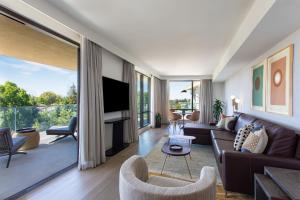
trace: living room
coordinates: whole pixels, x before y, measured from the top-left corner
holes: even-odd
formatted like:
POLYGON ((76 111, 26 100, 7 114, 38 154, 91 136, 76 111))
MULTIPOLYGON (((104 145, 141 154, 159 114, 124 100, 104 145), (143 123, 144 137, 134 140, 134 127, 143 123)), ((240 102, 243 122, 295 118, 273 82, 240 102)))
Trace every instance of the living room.
MULTIPOLYGON (((26 184, 8 193, 7 180, 18 182, 25 178, 21 172, 23 167, 22 160, 26 160, 34 154, 34 150, 22 150, 22 144, 17 144, 19 133, 2 123, 5 116, 0 113, 0 172, 5 178, 0 181, 0 199, 105 199, 138 200, 163 199, 299 199, 300 155, 300 113, 297 103, 300 99, 298 92, 299 86, 300 2, 296 0, 228 0, 224 1, 210 0, 119 1, 21 0, 0 0, 0 16, 66 44, 75 46, 78 50, 77 65, 72 68, 77 72, 76 105, 76 128, 70 133, 62 133, 61 127, 53 127, 61 149, 61 155, 68 155, 64 144, 70 140, 77 149, 77 162, 51 172, 41 179, 31 179, 38 174, 42 174, 43 170, 36 167, 32 176, 26 176, 26 184), (9 175, 13 169, 14 176, 9 175)), ((42 54, 26 52, 29 56, 21 58, 26 62, 36 62, 47 50, 42 54)), ((71 121, 71 116, 58 112, 57 118, 65 117, 62 124, 66 129, 71 121)), ((0 86, 10 80, 2 75, 8 69, 0 65, 0 86)), ((10 53, 11 46, 7 43, 0 56, 19 57, 10 53)), ((8 27, 0 27, 0 38, 4 45, 8 27)), ((41 132, 41 128, 32 122, 19 128, 31 128, 41 132)), ((32 138, 22 135, 26 146, 32 138)), ((4 90, 0 90, 0 101, 4 101, 4 90)), ((22 78, 24 82, 32 81, 25 74, 22 78)), ((38 82, 33 82, 32 87, 42 86, 38 82)), ((22 50, 22 37, 18 44, 22 50)), ((14 123, 21 124, 15 116, 14 123)), ((10 109, 19 109, 16 104, 10 109)), ((49 59, 49 63, 59 60, 49 59)), ((32 43, 39 38, 33 37, 32 43)))

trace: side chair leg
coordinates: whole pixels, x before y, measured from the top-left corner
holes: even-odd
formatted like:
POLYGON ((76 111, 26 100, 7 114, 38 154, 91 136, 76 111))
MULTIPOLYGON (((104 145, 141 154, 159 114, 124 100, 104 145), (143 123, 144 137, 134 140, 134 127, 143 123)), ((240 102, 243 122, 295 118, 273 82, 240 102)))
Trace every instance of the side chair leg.
POLYGON ((9 168, 9 165, 11 160, 12 154, 9 154, 9 155, 7 163, 6 168, 9 168))

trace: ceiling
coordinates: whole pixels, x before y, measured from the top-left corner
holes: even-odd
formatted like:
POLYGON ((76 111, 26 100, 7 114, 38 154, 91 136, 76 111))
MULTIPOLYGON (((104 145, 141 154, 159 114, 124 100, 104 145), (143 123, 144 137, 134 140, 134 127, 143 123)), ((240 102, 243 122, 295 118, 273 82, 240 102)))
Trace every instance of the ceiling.
POLYGON ((42 32, 37 30, 30 26, 12 19, 0 14, 0 55, 3 55, 37 63, 43 64, 50 65, 71 70, 77 70, 77 47, 50 36, 42 32))
POLYGON ((104 36, 120 48, 136 58, 142 61, 152 68, 161 76, 179 76, 212 75, 214 70, 219 63, 222 56, 229 45, 234 35, 251 7, 253 0, 228 0, 224 1, 216 0, 123 0, 80 0, 76 1, 72 0, 42 0, 54 6, 80 23, 104 36))

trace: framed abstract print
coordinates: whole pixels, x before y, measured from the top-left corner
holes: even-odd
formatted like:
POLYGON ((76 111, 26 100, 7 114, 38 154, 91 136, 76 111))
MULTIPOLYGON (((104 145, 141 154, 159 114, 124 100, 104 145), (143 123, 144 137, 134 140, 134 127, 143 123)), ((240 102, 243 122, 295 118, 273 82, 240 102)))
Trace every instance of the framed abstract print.
POLYGON ((271 56, 267 60, 267 68, 268 72, 267 81, 267 102, 266 106, 268 112, 276 113, 291 116, 292 114, 292 104, 293 70, 293 45, 291 45, 286 48, 278 52, 271 56))
POLYGON ((253 110, 265 111, 265 105, 266 99, 265 101, 266 87, 266 75, 267 69, 266 71, 267 66, 266 65, 266 61, 263 62, 256 65, 251 68, 252 80, 252 102, 251 106, 253 110))

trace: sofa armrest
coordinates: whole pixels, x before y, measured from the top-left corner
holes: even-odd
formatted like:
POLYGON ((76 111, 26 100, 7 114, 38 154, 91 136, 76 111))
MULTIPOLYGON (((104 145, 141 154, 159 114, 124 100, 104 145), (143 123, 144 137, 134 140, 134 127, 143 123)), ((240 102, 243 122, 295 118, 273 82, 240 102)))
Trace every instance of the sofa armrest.
POLYGON ((247 153, 235 151, 222 151, 222 179, 225 189, 231 191, 243 191, 250 194, 254 192, 253 191, 254 173, 264 173, 264 167, 267 166, 283 168, 294 169, 300 169, 300 160, 292 158, 284 158, 269 156, 263 154, 259 154, 247 153))
POLYGON ((235 192, 246 193, 251 194, 252 190, 251 186, 253 183, 252 179, 251 166, 251 157, 250 153, 245 153, 233 151, 223 151, 222 154, 222 163, 221 167, 222 173, 222 179, 223 185, 225 190, 235 192))
POLYGON ((263 170, 264 166, 268 166, 281 168, 296 169, 300 169, 300 160, 298 160, 294 158, 287 158, 271 156, 268 156, 264 154, 244 153, 245 152, 231 151, 223 151, 222 154, 222 160, 224 160, 224 164, 226 165, 230 162, 236 163, 239 165, 243 165, 242 161, 243 162, 250 164, 251 164, 250 167, 257 173, 263 173, 263 170), (258 170, 260 171, 255 171, 258 170))

